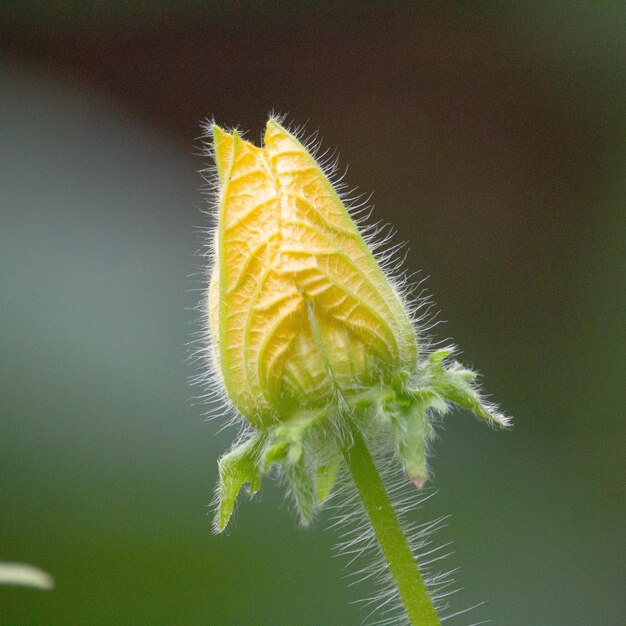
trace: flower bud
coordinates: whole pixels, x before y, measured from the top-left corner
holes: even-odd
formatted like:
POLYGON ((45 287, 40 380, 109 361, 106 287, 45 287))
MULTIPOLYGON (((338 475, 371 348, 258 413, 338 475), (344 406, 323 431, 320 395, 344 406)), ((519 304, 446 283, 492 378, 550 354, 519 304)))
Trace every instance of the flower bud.
POLYGON ((273 118, 267 123, 263 149, 243 140, 236 131, 230 134, 214 126, 214 153, 219 179, 219 204, 214 266, 210 284, 208 308, 215 360, 230 400, 249 422, 259 429, 288 419, 298 410, 323 408, 337 402, 337 395, 346 397, 373 386, 390 382, 398 373, 414 371, 417 357, 415 334, 406 309, 373 256, 329 179, 308 150, 273 118))
POLYGON ((214 364, 232 403, 252 426, 220 460, 215 528, 218 533, 226 527, 240 490, 247 484, 251 495, 260 488, 262 476, 278 465, 286 478, 303 523, 309 523, 332 491, 343 459, 354 442, 353 433, 392 446, 408 477, 421 490, 428 476, 427 450, 434 433, 432 417, 446 414, 454 404, 469 410, 493 425, 508 426, 509 420, 481 396, 475 373, 454 360, 454 347, 418 352, 416 337, 407 309, 381 269, 320 165, 301 143, 273 119, 268 120, 262 149, 214 125, 213 151, 218 173, 219 205, 212 272, 207 303, 214 364))

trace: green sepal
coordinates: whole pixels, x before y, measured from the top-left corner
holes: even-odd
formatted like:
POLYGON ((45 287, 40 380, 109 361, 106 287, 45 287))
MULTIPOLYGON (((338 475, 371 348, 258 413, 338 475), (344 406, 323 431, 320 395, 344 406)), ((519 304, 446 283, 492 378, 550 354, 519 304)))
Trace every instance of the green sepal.
POLYGON ((219 481, 217 493, 218 506, 214 520, 215 531, 219 533, 224 530, 232 514, 238 494, 243 486, 248 482, 250 495, 257 492, 261 485, 261 472, 258 466, 262 451, 266 441, 266 435, 257 433, 245 442, 234 447, 219 459, 218 463, 219 471, 219 481))
POLYGON ((446 361, 453 351, 450 347, 438 351, 429 356, 427 367, 427 376, 430 388, 442 398, 469 410, 491 423, 505 427, 509 426, 509 418, 499 412, 496 407, 482 398, 478 389, 475 384, 478 374, 453 360, 448 363, 446 361))
POLYGON ((316 503, 314 486, 310 475, 305 466, 303 455, 297 462, 291 462, 287 467, 286 476, 299 513, 303 524, 307 525, 311 523, 316 509, 316 503))
POLYGON ((316 472, 305 463, 305 450, 309 436, 314 429, 327 415, 325 411, 303 411, 299 412, 287 421, 280 424, 273 429, 271 435, 271 444, 264 453, 263 464, 265 472, 275 463, 282 464, 302 522, 307 525, 312 521, 317 505, 321 500, 317 497, 316 482, 316 472))
POLYGON ((493 424, 508 426, 508 418, 498 412, 496 407, 485 401, 481 396, 475 383, 478 374, 450 358, 455 351, 451 348, 445 348, 431 354, 419 364, 416 373, 412 376, 405 372, 400 372, 393 378, 387 392, 381 388, 378 399, 370 392, 367 398, 372 400, 372 406, 379 422, 389 426, 393 435, 396 453, 408 474, 419 488, 427 478, 427 446, 434 433, 430 417, 431 413, 445 414, 453 403, 466 408, 493 424))
POLYGON ((441 410, 445 408, 445 403, 436 392, 426 389, 411 391, 405 387, 405 381, 402 381, 402 386, 396 388, 398 394, 393 400, 382 403, 377 407, 376 414, 381 422, 389 426, 393 435, 396 453, 401 461, 406 472, 417 484, 423 484, 427 477, 426 445, 433 432, 428 413, 429 409, 441 410))
POLYGON ((325 410, 307 410, 299 411, 288 420, 277 425, 268 433, 269 443, 264 449, 262 463, 262 470, 264 474, 275 464, 282 465, 299 514, 304 525, 308 525, 312 520, 317 509, 330 494, 336 481, 342 458, 341 454, 328 430, 324 426, 329 411, 325 410))
POLYGON ((391 420, 397 453, 408 475, 413 479, 420 479, 425 480, 427 476, 426 449, 426 441, 432 434, 432 428, 428 419, 425 406, 420 406, 420 403, 415 403, 405 409, 391 415, 391 420))

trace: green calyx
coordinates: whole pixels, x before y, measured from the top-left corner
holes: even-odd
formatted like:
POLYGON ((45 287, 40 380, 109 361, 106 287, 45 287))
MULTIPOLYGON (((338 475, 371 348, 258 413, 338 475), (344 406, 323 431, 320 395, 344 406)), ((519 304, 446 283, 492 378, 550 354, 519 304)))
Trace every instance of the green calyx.
POLYGON ((427 478, 427 447, 434 434, 432 417, 445 414, 453 404, 469 410, 493 424, 506 427, 509 420, 482 398, 475 384, 477 374, 452 359, 453 349, 447 348, 435 352, 420 362, 414 373, 400 372, 388 384, 355 391, 350 395, 345 395, 322 410, 303 410, 270 427, 252 432, 242 443, 238 443, 220 459, 215 530, 222 533, 230 519, 240 490, 247 484, 250 496, 259 490, 263 476, 276 466, 284 473, 303 523, 310 524, 316 512, 332 493, 346 451, 354 444, 351 434, 355 428, 368 438, 393 441, 394 450, 411 480, 421 489, 427 478))

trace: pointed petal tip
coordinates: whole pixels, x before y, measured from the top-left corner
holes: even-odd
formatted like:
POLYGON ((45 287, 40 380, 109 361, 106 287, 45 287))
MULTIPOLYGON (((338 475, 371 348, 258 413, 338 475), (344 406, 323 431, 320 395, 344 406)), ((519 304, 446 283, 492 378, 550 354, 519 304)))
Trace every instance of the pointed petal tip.
POLYGON ((209 127, 210 130, 213 136, 214 141, 218 141, 220 139, 226 134, 227 134, 225 130, 215 123, 211 123, 209 127))
POLYGON ((268 118, 268 120, 266 124, 266 128, 264 138, 266 145, 271 136, 277 134, 285 134, 291 137, 291 133, 282 125, 282 118, 279 116, 275 116, 273 115, 268 118))
POLYGON ((213 122, 210 127, 213 134, 213 151, 218 173, 221 179, 224 175, 232 158, 233 148, 237 139, 237 132, 235 131, 231 134, 213 122))
POLYGON ((282 127, 282 123, 285 118, 285 115, 280 113, 273 112, 268 115, 268 119, 267 124, 271 124, 273 125, 282 127))

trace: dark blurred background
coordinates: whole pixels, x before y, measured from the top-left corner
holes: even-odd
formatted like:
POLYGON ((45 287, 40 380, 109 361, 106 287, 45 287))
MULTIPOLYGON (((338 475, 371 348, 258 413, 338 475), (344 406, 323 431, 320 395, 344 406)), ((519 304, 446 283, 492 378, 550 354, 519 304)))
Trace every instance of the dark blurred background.
POLYGON ((212 537, 209 509, 219 456, 235 434, 203 419, 208 407, 195 405, 188 379, 198 372, 186 361, 202 285, 197 227, 207 225, 200 193, 199 121, 208 117, 246 130, 257 141, 269 111, 285 112, 291 122, 320 130, 324 145, 340 149, 349 184, 375 193, 375 218, 394 224, 410 247, 407 269, 421 270, 447 324, 436 328, 437 338, 451 337, 464 349, 464 360, 482 371, 486 388, 516 420, 512 432, 493 431, 460 412, 447 419, 432 461, 436 494, 413 519, 451 515, 437 542, 454 541, 454 553, 442 567, 460 567, 455 610, 487 602, 450 624, 557 625, 618 625, 626 623, 624 532, 624 369, 626 302, 626 4, 596 2, 316 4, 299 3, 47 2, 5 0, 0 6, 0 558, 36 563, 55 575, 54 592, 0 587, 0 624, 314 626, 358 624, 367 614, 352 602, 371 592, 367 584, 348 588, 342 559, 331 556, 335 537, 325 516, 312 530, 299 529, 280 488, 269 481, 254 502, 243 501, 228 535, 212 537))

